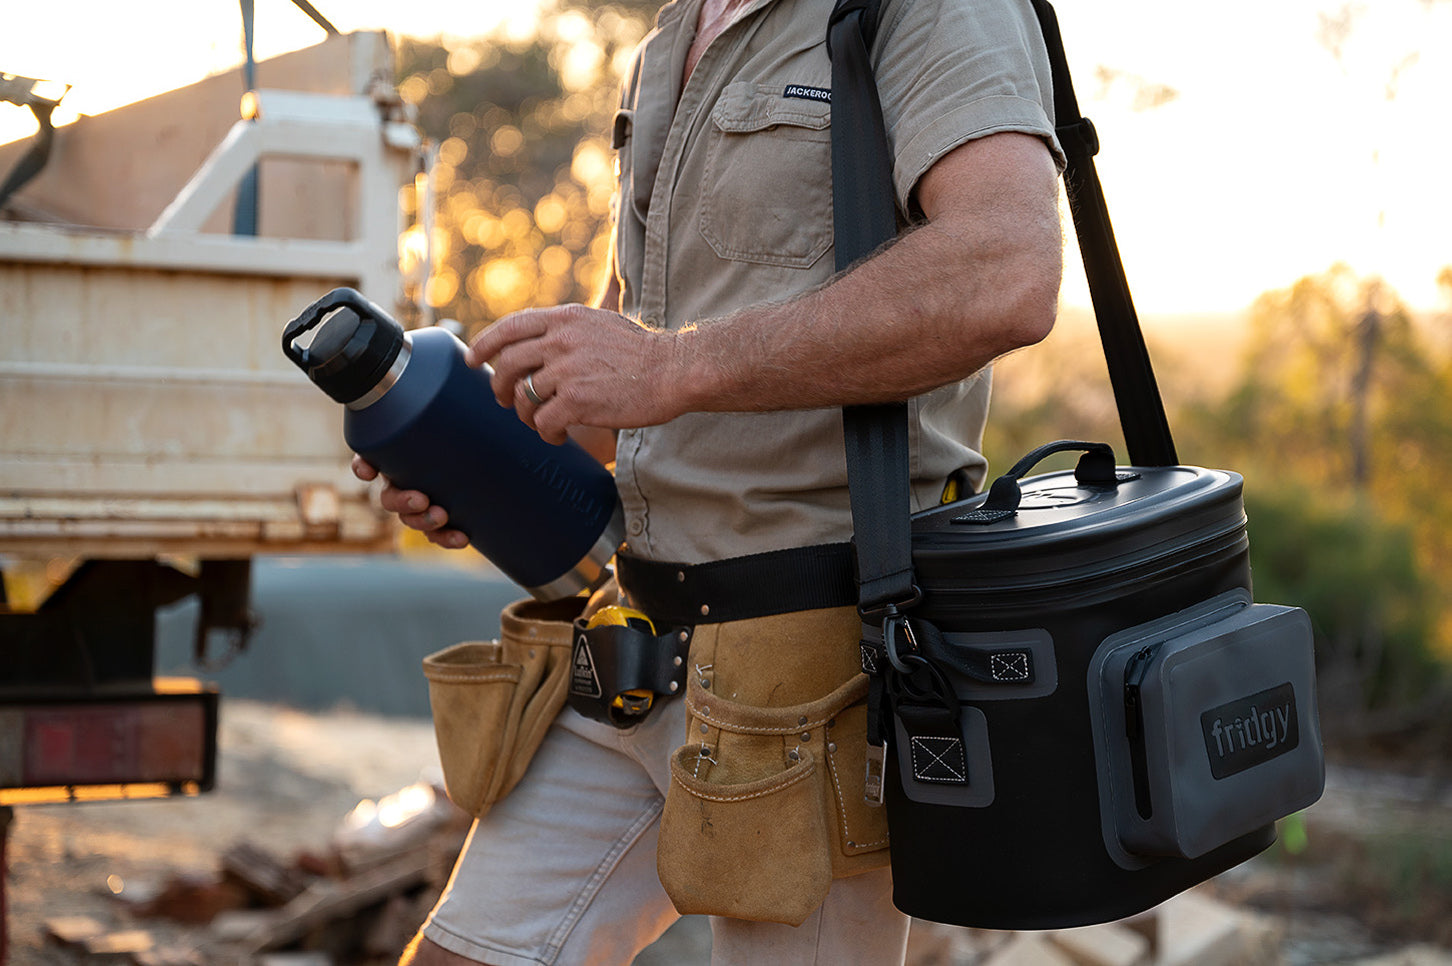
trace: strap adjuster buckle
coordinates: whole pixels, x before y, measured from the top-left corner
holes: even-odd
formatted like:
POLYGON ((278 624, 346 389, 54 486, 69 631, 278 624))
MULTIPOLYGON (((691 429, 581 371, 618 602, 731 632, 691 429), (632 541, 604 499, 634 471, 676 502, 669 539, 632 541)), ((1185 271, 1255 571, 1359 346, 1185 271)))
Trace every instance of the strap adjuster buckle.
POLYGON ((904 612, 921 603, 923 595, 920 587, 915 582, 911 584, 911 593, 901 600, 867 605, 859 603, 858 612, 864 623, 876 623, 880 620, 884 622, 895 617, 902 616, 904 612))

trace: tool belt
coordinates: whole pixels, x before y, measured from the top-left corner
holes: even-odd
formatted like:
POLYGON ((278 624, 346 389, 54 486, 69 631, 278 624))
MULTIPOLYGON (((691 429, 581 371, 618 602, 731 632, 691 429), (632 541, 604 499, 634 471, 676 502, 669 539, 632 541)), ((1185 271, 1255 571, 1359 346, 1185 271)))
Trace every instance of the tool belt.
POLYGON ((778 551, 690 566, 617 557, 617 575, 628 602, 660 621, 692 626, 684 690, 687 722, 684 742, 674 751, 657 852, 659 878, 678 911, 798 925, 822 903, 834 879, 887 865, 886 814, 864 802, 868 681, 858 665, 860 626, 849 544, 778 551))
POLYGON ((620 586, 628 588, 629 607, 609 607, 575 621, 568 703, 578 714, 625 729, 639 723, 658 701, 680 695, 687 682, 687 658, 695 625, 717 624, 853 604, 855 597, 850 544, 834 544, 782 550, 693 565, 644 560, 621 553, 616 560, 620 586))

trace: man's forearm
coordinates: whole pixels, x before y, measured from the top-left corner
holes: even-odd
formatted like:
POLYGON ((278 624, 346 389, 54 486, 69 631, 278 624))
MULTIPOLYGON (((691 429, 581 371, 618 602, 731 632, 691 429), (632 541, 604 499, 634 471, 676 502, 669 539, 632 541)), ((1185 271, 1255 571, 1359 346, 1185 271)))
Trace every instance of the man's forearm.
POLYGON ((930 221, 820 289, 786 303, 753 307, 722 319, 703 323, 675 337, 671 370, 681 373, 682 410, 749 411, 818 407, 904 399, 969 375, 1003 354, 1043 338, 1053 324, 1060 278, 1062 237, 1058 219, 1056 177, 1043 144, 1021 135, 947 157, 924 179, 923 198, 930 221), (1008 185, 983 176, 984 171, 1003 171, 1008 185))
POLYGON ((1035 137, 999 133, 960 146, 934 164, 918 183, 917 197, 928 223, 818 290, 784 304, 764 305, 676 330, 651 329, 611 311, 572 305, 515 312, 484 331, 468 350, 471 364, 494 360, 495 396, 550 442, 562 442, 573 427, 634 428, 660 424, 692 411, 772 411, 902 399, 968 376, 999 355, 1042 338, 1051 328, 1056 308, 1062 239, 1058 223, 1057 179, 1047 147, 1035 137))

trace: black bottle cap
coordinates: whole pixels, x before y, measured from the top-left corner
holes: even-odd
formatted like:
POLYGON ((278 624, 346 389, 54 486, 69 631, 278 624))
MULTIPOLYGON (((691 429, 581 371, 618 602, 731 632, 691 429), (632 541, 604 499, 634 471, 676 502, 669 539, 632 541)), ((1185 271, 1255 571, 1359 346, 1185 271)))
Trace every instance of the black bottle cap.
POLYGON ((405 342, 402 326, 354 290, 344 288, 335 290, 308 308, 288 325, 283 338, 284 351, 308 376, 334 400, 346 405, 364 396, 381 382, 397 358, 405 342), (305 348, 296 344, 298 336, 317 327, 312 341, 305 348))

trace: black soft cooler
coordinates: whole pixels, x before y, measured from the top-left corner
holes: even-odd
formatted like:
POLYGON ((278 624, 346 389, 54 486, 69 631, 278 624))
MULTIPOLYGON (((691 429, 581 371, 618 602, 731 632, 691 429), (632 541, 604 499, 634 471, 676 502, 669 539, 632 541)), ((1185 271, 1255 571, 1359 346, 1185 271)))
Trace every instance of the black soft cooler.
POLYGON ((923 600, 911 610, 914 639, 893 644, 929 662, 957 700, 955 734, 914 725, 912 694, 896 694, 885 781, 897 906, 923 918, 1000 929, 1056 928, 1110 920, 1136 913, 1261 851, 1274 841, 1274 820, 1317 800, 1323 781, 1309 621, 1295 608, 1252 604, 1241 478, 1234 473, 1183 466, 1105 470, 1051 473, 1020 480, 1017 506, 1004 509, 1001 489, 913 516, 913 562, 923 600))

